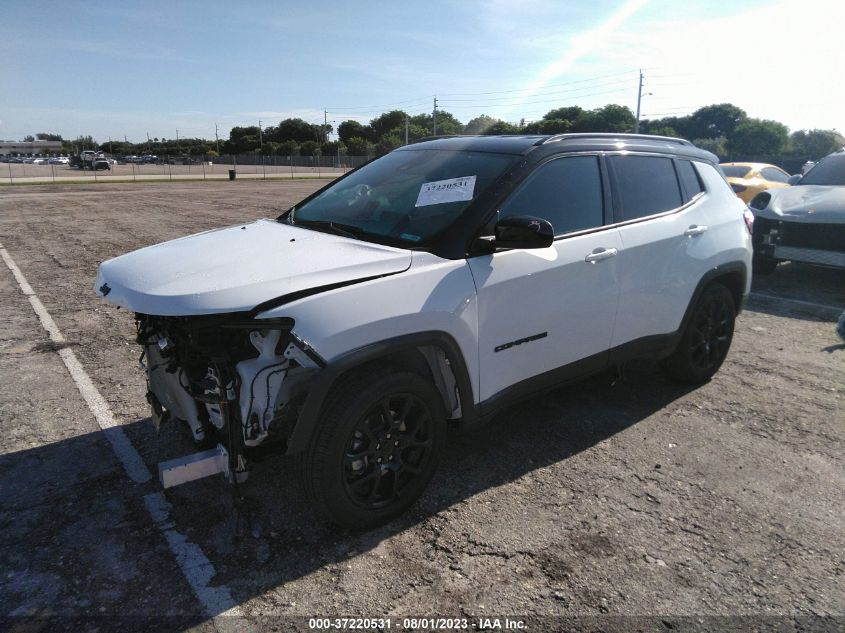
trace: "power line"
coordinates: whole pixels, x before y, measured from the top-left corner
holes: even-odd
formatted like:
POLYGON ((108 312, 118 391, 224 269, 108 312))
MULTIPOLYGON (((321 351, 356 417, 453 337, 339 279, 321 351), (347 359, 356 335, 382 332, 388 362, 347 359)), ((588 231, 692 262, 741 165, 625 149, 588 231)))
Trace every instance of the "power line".
MULTIPOLYGON (((619 76, 636 72, 632 70, 616 73, 608 74, 580 80, 576 80, 543 86, 543 89, 560 86, 566 86, 581 83, 593 82, 602 79, 619 76)), ((531 92, 536 89, 528 88, 507 90, 487 92, 465 93, 441 93, 441 96, 480 96, 492 94, 502 94, 520 92, 531 92)))
POLYGON ((327 108, 334 111, 341 110, 370 110, 374 111, 381 108, 392 107, 397 105, 410 104, 414 105, 418 103, 428 102, 433 97, 427 96, 402 101, 378 105, 358 106, 331 106, 327 108))
MULTIPOLYGON (((525 97, 535 97, 550 96, 575 93, 580 91, 591 90, 601 87, 606 87, 623 84, 628 85, 631 80, 617 80, 608 82, 604 82, 582 87, 546 92, 535 92, 525 97)), ((486 101, 496 101, 520 99, 520 97, 508 96, 510 97, 492 97, 486 101)), ((444 99, 443 103, 455 103, 471 101, 478 101, 475 99, 444 99)))
POLYGON ((628 89, 618 88, 612 90, 602 91, 571 96, 563 98, 526 101, 517 101, 512 103, 500 104, 483 103, 477 104, 463 104, 459 107, 463 108, 480 109, 488 109, 548 103, 559 103, 575 101, 587 97, 611 94, 627 93, 628 89))

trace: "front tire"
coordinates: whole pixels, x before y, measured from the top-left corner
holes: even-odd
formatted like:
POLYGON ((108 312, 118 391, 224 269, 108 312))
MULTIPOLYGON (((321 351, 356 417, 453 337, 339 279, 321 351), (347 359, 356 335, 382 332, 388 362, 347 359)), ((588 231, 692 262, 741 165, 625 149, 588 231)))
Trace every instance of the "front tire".
POLYGON ((725 286, 719 283, 712 283, 702 293, 695 305, 678 347, 663 363, 663 368, 671 379, 686 384, 702 384, 708 381, 720 367, 727 356, 733 336, 736 312, 733 296, 725 286))
POLYGON ((445 412, 440 394, 430 381, 417 374, 385 368, 365 371, 343 382, 332 390, 324 408, 319 427, 307 450, 300 458, 300 476, 305 489, 320 513, 332 522, 348 528, 359 529, 374 527, 400 515, 421 495, 436 470, 445 436, 445 412))

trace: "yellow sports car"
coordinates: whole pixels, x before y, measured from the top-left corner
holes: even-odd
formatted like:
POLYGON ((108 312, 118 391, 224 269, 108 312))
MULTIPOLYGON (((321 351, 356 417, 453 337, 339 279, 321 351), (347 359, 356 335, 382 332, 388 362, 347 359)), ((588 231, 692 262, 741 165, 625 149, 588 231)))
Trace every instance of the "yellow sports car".
POLYGON ((731 187, 738 197, 747 204, 760 192, 769 189, 783 188, 789 186, 788 182, 789 176, 785 171, 773 165, 761 163, 723 163, 719 165, 725 174, 731 187))

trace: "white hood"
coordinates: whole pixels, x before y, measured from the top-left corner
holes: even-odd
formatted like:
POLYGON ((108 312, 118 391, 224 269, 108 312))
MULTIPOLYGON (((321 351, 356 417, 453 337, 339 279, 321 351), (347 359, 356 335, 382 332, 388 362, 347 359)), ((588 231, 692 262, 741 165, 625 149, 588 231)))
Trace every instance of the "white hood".
POLYGON ((110 302, 133 311, 160 316, 182 316, 247 311, 266 301, 308 289, 401 272, 410 267, 411 251, 295 227, 264 219, 249 224, 214 230, 144 248, 104 262, 100 265, 95 286, 96 293, 110 302))

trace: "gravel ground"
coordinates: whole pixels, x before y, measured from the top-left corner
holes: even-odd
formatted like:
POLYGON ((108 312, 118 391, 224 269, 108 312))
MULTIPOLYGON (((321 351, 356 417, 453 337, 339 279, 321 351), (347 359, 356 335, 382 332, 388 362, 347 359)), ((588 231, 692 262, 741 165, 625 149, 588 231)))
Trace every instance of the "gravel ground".
MULTIPOLYGON (((783 264, 773 276, 755 281, 753 298, 738 321, 733 348, 723 368, 709 384, 690 391, 667 382, 652 363, 641 362, 527 402, 502 413, 482 433, 452 436, 440 469, 424 498, 405 516, 373 532, 349 533, 320 523, 295 488, 288 462, 274 457, 260 464, 245 487, 251 508, 248 529, 238 538, 228 486, 217 476, 166 491, 176 529, 201 548, 215 569, 209 585, 226 586, 243 614, 238 630, 308 628, 306 617, 391 617, 391 629, 403 629, 403 616, 467 618, 470 628, 483 628, 485 617, 526 621, 529 629, 623 630, 665 628, 840 630, 845 623, 845 406, 845 347, 834 332, 835 309, 845 307, 845 272, 783 264)), ((157 485, 130 482, 9 271, 0 271, 0 375, 5 386, 0 404, 0 625, 23 631, 112 627, 170 630, 222 628, 204 612, 142 502, 157 485)), ((210 228, 277 214, 319 186, 319 182, 258 182, 16 187, 0 190, 0 239, 57 323, 148 467, 193 450, 186 431, 171 425, 157 435, 149 419, 131 315, 98 301, 91 290, 98 263, 131 249, 210 228)))

